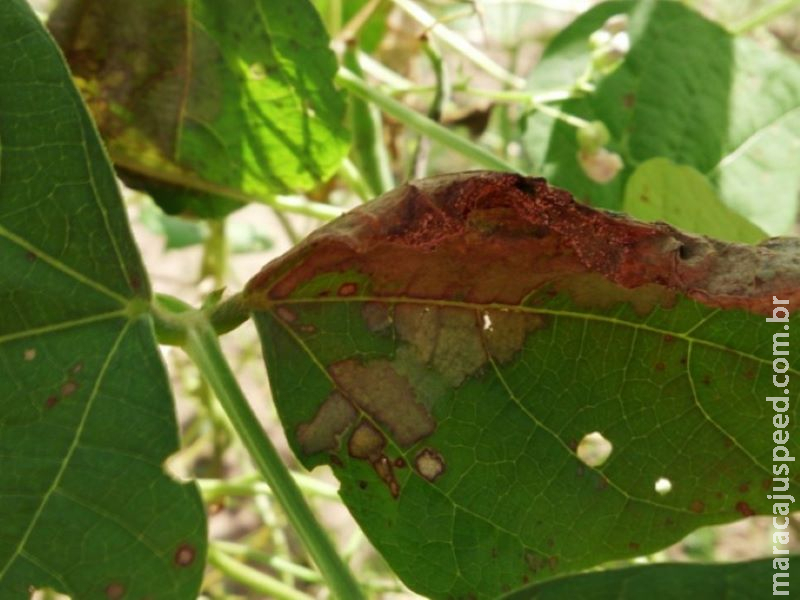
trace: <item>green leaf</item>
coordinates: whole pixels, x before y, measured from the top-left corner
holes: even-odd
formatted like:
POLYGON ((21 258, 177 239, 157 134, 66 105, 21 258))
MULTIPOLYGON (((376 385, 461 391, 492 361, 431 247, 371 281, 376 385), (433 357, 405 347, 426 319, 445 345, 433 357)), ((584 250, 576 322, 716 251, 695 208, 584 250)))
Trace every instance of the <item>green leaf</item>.
POLYGON ((48 23, 65 53, 81 90, 85 95, 115 164, 137 187, 164 192, 166 187, 183 196, 194 191, 213 203, 216 195, 241 203, 286 192, 310 188, 331 177, 348 151, 347 137, 342 124, 344 104, 332 82, 337 66, 321 21, 308 0, 245 0, 233 6, 213 0, 63 0, 48 23))
POLYGON ((800 157, 800 64, 730 33, 678 2, 638 2, 617 1, 600 4, 577 19, 552 41, 530 78, 531 90, 571 87, 591 62, 589 36, 614 15, 628 14, 631 48, 618 68, 598 81, 596 91, 581 99, 568 101, 561 106, 566 112, 605 123, 613 136, 608 148, 622 156, 627 168, 606 186, 588 179, 577 161, 578 145, 574 128, 539 113, 528 119, 526 141, 536 171, 594 205, 614 209, 622 207, 624 185, 636 167, 650 158, 663 157, 693 167, 712 181, 721 201, 772 235, 787 233, 793 225, 798 205, 800 157))
MULTIPOLYGON (((772 483, 772 394, 772 335, 783 327, 764 321, 775 296, 800 303, 797 243, 788 239, 761 246, 734 245, 691 236, 664 225, 648 225, 586 207, 539 179, 481 172, 428 179, 402 187, 324 227, 251 280, 244 293, 260 333, 274 398, 290 444, 304 465, 330 464, 341 483, 341 496, 376 547, 411 588, 429 597, 491 597, 535 581, 662 549, 699 527, 772 512, 764 488, 772 483), (670 493, 660 494, 655 483, 664 477, 672 484, 670 493)), ((796 424, 800 394, 792 389, 789 452, 800 453, 796 424)), ((794 378, 800 354, 792 345, 790 361, 794 378)), ((795 473, 789 489, 800 493, 795 473)))
POLYGON ((57 49, 24 0, 0 2, 0 143, 0 346, 0 550, 0 598, 29 598, 31 587, 50 587, 76 598, 194 598, 199 588, 205 557, 205 516, 196 487, 176 483, 165 474, 161 463, 178 448, 177 429, 166 374, 157 349, 147 308, 150 288, 130 232, 114 176, 91 121, 57 49))
MULTIPOLYGON (((705 564, 657 564, 583 574, 537 585, 503 597, 503 600, 562 600, 566 598, 579 598, 583 600, 639 600, 643 598, 655 598, 659 600, 684 600, 688 598, 725 598, 731 600, 747 600, 772 596, 773 574, 782 572, 773 568, 772 558, 748 562, 715 565, 705 564)), ((778 591, 788 591, 789 571, 777 579, 787 584, 773 588, 778 591)), ((791 569, 796 569, 798 562, 797 557, 791 557, 791 569)))
POLYGON ((647 221, 663 221, 689 232, 706 235, 722 240, 749 243, 756 243, 768 237, 763 231, 722 203, 706 178, 693 168, 677 165, 668 159, 654 158, 639 165, 627 182, 623 210, 632 216, 647 221))

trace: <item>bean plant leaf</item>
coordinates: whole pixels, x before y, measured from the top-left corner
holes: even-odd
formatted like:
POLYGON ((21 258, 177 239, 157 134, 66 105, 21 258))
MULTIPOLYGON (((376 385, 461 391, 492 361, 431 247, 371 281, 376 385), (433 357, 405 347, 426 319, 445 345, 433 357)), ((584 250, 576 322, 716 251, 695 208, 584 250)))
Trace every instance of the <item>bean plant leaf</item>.
POLYGON ((706 178, 692 167, 677 165, 668 159, 654 158, 639 165, 628 180, 625 191, 624 212, 634 217, 648 221, 665 221, 688 232, 705 234, 722 240, 755 243, 766 238, 766 234, 745 218, 723 204, 706 178))
POLYGON ((177 429, 166 375, 156 345, 147 309, 151 290, 131 236, 115 179, 96 132, 56 46, 24 0, 6 0, 0 4, 0 234, 0 546, 0 598, 29 598, 31 587, 49 587, 79 599, 140 598, 195 598, 202 574, 205 549, 205 515, 196 487, 173 482, 163 471, 162 462, 178 448, 177 429))
MULTIPOLYGON (((640 566, 589 573, 538 584, 503 597, 503 600, 561 600, 568 598, 587 600, 639 600, 643 598, 656 598, 660 600, 683 600, 687 598, 723 598, 731 600, 748 600, 771 596, 773 572, 773 559, 763 559, 741 563, 717 564, 661 564, 640 566)), ((778 579, 786 584, 775 587, 777 591, 788 591, 788 572, 778 579)), ((797 567, 797 557, 792 557, 787 563, 787 568, 793 569, 797 567)))
POLYGON ((332 85, 337 66, 320 19, 308 0, 243 0, 234 6, 215 0, 62 0, 48 23, 64 51, 118 169, 133 185, 148 190, 168 211, 187 203, 190 211, 205 217, 204 202, 212 214, 223 197, 240 203, 278 193, 310 188, 333 175, 348 150, 347 137, 342 125, 345 104, 332 85), (199 195, 200 201, 191 202, 192 195, 199 195))
POLYGON ((615 71, 598 80, 595 92, 563 104, 565 112, 605 123, 611 134, 609 149, 620 154, 627 166, 609 184, 596 183, 586 175, 577 161, 578 147, 574 127, 537 113, 527 123, 526 144, 537 173, 574 192, 575 196, 596 206, 618 209, 622 206, 624 185, 638 164, 659 156, 693 168, 709 178, 723 202, 773 236, 790 231, 797 213, 800 176, 800 65, 779 53, 762 48, 749 40, 735 37, 679 2, 647 2, 614 1, 601 4, 583 14, 554 38, 528 80, 533 91, 570 88, 590 64, 592 52, 588 37, 614 15, 627 15, 631 48, 615 71))
MULTIPOLYGON (((421 180, 398 189, 324 227, 253 278, 244 291, 261 336, 274 398, 291 446, 304 465, 330 464, 341 483, 340 494, 374 544, 411 588, 429 597, 492 597, 532 582, 659 550, 697 528, 772 511, 764 489, 771 487, 772 435, 772 337, 784 325, 764 322, 774 296, 800 302, 800 246, 795 239, 775 240, 756 246, 731 244, 686 234, 663 224, 651 225, 588 208, 543 181, 510 174, 476 172, 421 180), (592 441, 602 452, 587 453, 592 441)), ((791 390, 790 452, 800 452, 795 426, 799 392, 791 390)), ((792 377, 800 355, 791 347, 792 377)), ((800 493, 796 473, 788 488, 800 493)))

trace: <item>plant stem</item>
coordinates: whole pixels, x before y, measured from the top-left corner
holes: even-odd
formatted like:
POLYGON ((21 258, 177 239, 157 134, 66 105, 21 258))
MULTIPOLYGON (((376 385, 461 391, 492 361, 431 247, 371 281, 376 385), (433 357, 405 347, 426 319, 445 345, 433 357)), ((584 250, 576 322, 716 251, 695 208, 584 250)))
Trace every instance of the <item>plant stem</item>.
POLYGON ((296 564, 281 557, 257 550, 242 544, 220 540, 214 540, 210 544, 223 552, 236 558, 242 560, 247 560, 259 563, 272 568, 278 571, 285 572, 305 581, 313 583, 317 583, 322 580, 321 576, 315 571, 301 565, 296 564))
POLYGON ((225 286, 228 268, 229 253, 226 232, 226 221, 223 217, 219 219, 209 219, 206 221, 209 227, 209 235, 204 244, 200 278, 210 277, 213 279, 214 289, 219 289, 225 286))
POLYGON ((779 0, 765 7, 760 11, 738 23, 730 27, 730 31, 735 35, 741 35, 749 32, 767 23, 799 6, 800 6, 800 0, 779 0))
POLYGON ((335 79, 339 85, 352 93, 372 102, 388 114, 397 119, 410 128, 418 132, 428 136, 432 139, 472 160, 477 164, 490 169, 505 171, 518 172, 517 168, 499 158, 491 152, 456 134, 421 114, 411 109, 376 89, 350 71, 344 68, 340 68, 335 79))
POLYGON ((264 573, 244 564, 229 556, 213 545, 208 547, 208 562, 233 580, 237 581, 258 592, 280 600, 313 600, 311 596, 303 593, 264 573))
POLYGON ((464 37, 439 23, 437 19, 418 4, 410 0, 393 0, 394 4, 423 26, 428 31, 449 47, 462 55, 477 66, 500 81, 516 88, 524 88, 526 84, 525 80, 511 73, 488 56, 468 42, 464 37))
POLYGON ((185 349, 215 391, 218 399, 261 474, 272 490, 315 563, 325 579, 334 597, 344 600, 357 600, 363 598, 362 591, 348 568, 341 559, 328 536, 313 514, 300 490, 260 425, 223 355, 214 330, 208 322, 199 319, 188 324, 185 349))
MULTIPOLYGON (((253 475, 232 480, 210 479, 200 479, 196 480, 205 501, 210 503, 226 496, 251 496, 261 494, 273 494, 272 489, 258 476, 253 475)), ((302 491, 330 500, 339 501, 339 497, 335 489, 330 485, 315 478, 300 473, 290 472, 293 478, 302 491)))

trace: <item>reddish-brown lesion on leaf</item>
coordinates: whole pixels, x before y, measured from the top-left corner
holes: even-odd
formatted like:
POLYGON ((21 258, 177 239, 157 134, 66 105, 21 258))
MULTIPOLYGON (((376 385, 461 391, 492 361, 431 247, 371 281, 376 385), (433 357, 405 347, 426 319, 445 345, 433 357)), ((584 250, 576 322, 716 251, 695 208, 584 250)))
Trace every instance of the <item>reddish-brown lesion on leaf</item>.
POLYGON ((182 543, 177 549, 174 556, 174 562, 179 567, 188 567, 194 562, 196 555, 196 549, 194 546, 187 543, 182 543))
POLYGON ((800 303, 800 241, 788 238, 768 240, 756 246, 726 243, 687 234, 661 223, 648 224, 579 204, 567 192, 548 186, 544 180, 506 173, 472 172, 426 179, 405 185, 323 227, 282 258, 269 264, 249 282, 244 295, 252 309, 268 309, 290 297, 297 287, 323 273, 358 272, 369 281, 371 297, 447 300, 483 305, 494 303, 517 307, 535 291, 551 288, 574 295, 587 307, 627 300, 641 315, 681 294, 712 307, 737 308, 764 314, 772 307, 772 295, 800 303), (598 292, 581 298, 581 290, 593 279, 598 292))

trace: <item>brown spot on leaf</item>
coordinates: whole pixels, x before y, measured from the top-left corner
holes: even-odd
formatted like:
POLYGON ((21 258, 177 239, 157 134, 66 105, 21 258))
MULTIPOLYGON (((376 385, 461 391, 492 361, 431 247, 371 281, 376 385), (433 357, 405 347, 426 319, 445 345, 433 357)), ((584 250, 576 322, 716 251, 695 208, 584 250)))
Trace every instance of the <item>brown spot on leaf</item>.
POLYGON ((631 551, 638 552, 640 548, 640 544, 636 542, 631 541, 630 543, 629 541, 628 547, 631 551))
POLYGON ((393 498, 397 498, 399 495, 400 489, 395 477, 391 461, 386 456, 382 456, 371 463, 380 478, 387 486, 393 498))
POLYGON ((755 373, 754 369, 750 368, 743 372, 743 377, 749 380, 753 380, 755 377, 755 373))
POLYGON ((67 397, 73 394, 78 388, 78 384, 73 380, 69 380, 62 385, 60 390, 63 397, 67 397))
POLYGON ((314 325, 310 324, 304 324, 299 327, 300 331, 307 334, 312 334, 316 332, 316 328, 314 325))
POLYGON ((674 336, 670 334, 667 334, 663 336, 663 341, 666 343, 670 343, 674 342, 675 338, 674 336))
POLYGON ((547 562, 548 567, 551 571, 555 571, 557 569, 559 562, 559 558, 556 556, 552 556, 548 557, 547 562))
POLYGON ((45 403, 46 408, 53 408, 59 401, 59 397, 55 395, 51 395, 46 398, 45 403))
POLYGON ((105 589, 105 596, 110 600, 118 600, 124 597, 125 591, 125 587, 120 583, 113 582, 107 585, 105 589))
POLYGON ((745 493, 749 491, 749 482, 741 483, 738 487, 738 491, 741 493, 745 493))
POLYGON ((23 356, 25 361, 31 361, 35 359, 37 354, 37 352, 35 348, 29 348, 24 351, 23 356))
POLYGON ((703 513, 705 509, 705 503, 700 500, 695 500, 691 502, 689 509, 693 512, 697 514, 703 513))
POLYGON ((182 567, 187 567, 193 563, 196 555, 196 549, 188 543, 184 543, 179 546, 174 555, 174 561, 177 566, 182 567))
POLYGON ((445 463, 442 455, 430 448, 426 448, 417 454, 415 461, 415 466, 417 471, 422 477, 431 482, 436 480, 445 470, 445 463))
POLYGON ((739 501, 735 506, 736 511, 740 513, 744 517, 749 517, 755 515, 755 512, 751 506, 745 501, 739 501))
POLYGON ((297 318, 297 314, 287 308, 283 306, 279 306, 276 310, 279 317, 284 321, 288 323, 294 322, 297 318))
POLYGON ((710 374, 705 374, 702 379, 702 383, 705 385, 710 385, 712 381, 712 378, 710 374))
POLYGON ((303 452, 310 455, 318 452, 335 450, 338 446, 338 437, 356 421, 358 415, 356 410, 350 402, 338 392, 334 392, 323 403, 312 420, 301 424, 297 428, 297 438, 303 452))
POLYGON ((394 464, 395 468, 405 468, 407 465, 405 459, 401 457, 399 457, 395 459, 394 464))
POLYGON ((363 480, 359 480, 358 483, 359 488, 363 490, 367 488, 368 486, 368 485, 367 481, 363 480))
POLYGON ((81 372, 83 368, 83 363, 81 362, 77 362, 70 370, 70 372, 74 375, 75 375, 81 372))
POLYGON ((384 435, 368 422, 362 420, 351 435, 348 444, 348 451, 351 456, 357 459, 375 461, 382 455, 386 442, 384 435))
POLYGON ((351 282, 345 283, 340 286, 338 290, 338 295, 343 297, 352 296, 356 294, 358 290, 357 284, 351 282))
POLYGON ((636 94, 633 92, 628 92, 623 95, 622 101, 625 108, 630 109, 634 107, 636 102, 636 94))
POLYGON ((666 366, 664 362, 660 361, 656 363, 655 362, 654 369, 659 372, 663 372, 665 370, 666 366))
POLYGON ((427 409, 417 401, 415 392, 408 380, 397 372, 389 361, 378 359, 362 364, 354 360, 347 360, 332 364, 329 369, 340 390, 359 407, 390 433, 393 440, 402 447, 409 447, 435 430, 435 422, 427 409))
POLYGON ((761 487, 765 490, 770 490, 772 489, 772 485, 773 483, 771 479, 763 479, 762 482, 761 487))

